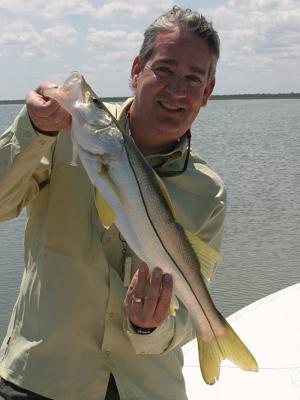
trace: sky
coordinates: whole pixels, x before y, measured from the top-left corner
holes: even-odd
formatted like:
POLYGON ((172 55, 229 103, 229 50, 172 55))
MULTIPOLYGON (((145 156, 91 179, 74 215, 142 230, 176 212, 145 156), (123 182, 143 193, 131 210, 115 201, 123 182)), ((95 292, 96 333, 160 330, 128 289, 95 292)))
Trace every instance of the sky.
POLYGON ((131 64, 141 45, 145 28, 158 16, 171 8, 174 4, 200 12, 213 24, 221 38, 221 55, 217 68, 217 78, 214 94, 257 93, 279 93, 300 92, 300 0, 210 0, 184 1, 122 0, 0 0, 0 99, 23 99, 28 91, 38 86, 40 82, 45 81, 60 84, 71 71, 79 70, 100 97, 130 96, 129 80, 131 64))

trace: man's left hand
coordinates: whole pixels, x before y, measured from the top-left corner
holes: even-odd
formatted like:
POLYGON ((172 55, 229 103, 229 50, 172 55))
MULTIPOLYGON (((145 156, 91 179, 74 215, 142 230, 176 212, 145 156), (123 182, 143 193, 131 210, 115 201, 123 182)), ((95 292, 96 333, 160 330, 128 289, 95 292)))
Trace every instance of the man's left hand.
POLYGON ((150 285, 148 285, 148 277, 149 267, 143 262, 134 275, 127 292, 124 302, 124 310, 130 321, 135 325, 142 328, 155 328, 159 326, 164 322, 168 315, 173 289, 173 281, 171 275, 163 273, 161 269, 157 267, 153 270, 150 285))

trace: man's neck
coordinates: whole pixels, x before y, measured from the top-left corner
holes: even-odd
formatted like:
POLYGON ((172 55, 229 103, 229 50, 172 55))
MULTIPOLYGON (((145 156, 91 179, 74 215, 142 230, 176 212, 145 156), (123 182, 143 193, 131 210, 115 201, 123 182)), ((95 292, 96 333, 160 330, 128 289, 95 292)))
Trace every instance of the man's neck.
POLYGON ((145 131, 150 128, 145 126, 141 127, 138 120, 129 115, 128 118, 130 128, 130 132, 133 139, 134 139, 135 143, 144 156, 156 154, 163 154, 172 151, 178 142, 177 140, 172 142, 168 141, 167 143, 161 143, 157 144, 151 139, 157 136, 157 132, 145 131))

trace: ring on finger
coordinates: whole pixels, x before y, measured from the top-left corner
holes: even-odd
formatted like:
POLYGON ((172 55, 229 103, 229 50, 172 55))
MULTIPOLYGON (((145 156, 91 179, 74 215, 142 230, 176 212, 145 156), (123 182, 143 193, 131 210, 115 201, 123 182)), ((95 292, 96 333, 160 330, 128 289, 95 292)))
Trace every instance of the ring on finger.
POLYGON ((143 303, 144 301, 144 297, 139 297, 133 294, 132 293, 132 298, 133 302, 138 303, 143 303))

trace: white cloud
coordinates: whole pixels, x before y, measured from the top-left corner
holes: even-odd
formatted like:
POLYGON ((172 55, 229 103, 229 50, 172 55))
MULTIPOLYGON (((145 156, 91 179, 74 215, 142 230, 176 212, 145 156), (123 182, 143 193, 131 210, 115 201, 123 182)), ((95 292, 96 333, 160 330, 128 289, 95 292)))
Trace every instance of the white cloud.
POLYGON ((64 24, 59 24, 45 29, 41 32, 43 36, 44 36, 55 45, 65 46, 69 46, 72 45, 78 36, 78 32, 72 27, 70 25, 64 24))
POLYGON ((61 18, 67 15, 76 15, 103 18, 111 17, 118 18, 125 16, 131 18, 136 18, 148 15, 158 15, 165 11, 173 5, 172 1, 166 0, 162 3, 158 2, 156 3, 151 0, 136 1, 128 0, 111 0, 101 1, 75 0, 53 0, 50 2, 43 2, 40 0, 0 0, 0 9, 12 13, 42 18, 61 18))
POLYGON ((0 44, 5 48, 8 53, 14 48, 21 48, 21 51, 24 57, 41 57, 49 59, 53 59, 59 56, 58 51, 60 47, 66 47, 71 45, 77 37, 77 33, 74 28, 66 24, 61 24, 46 28, 39 31, 32 24, 25 20, 19 20, 14 22, 8 23, 0 33, 0 44))
POLYGON ((44 2, 40 0, 0 0, 0 9, 12 13, 25 16, 29 16, 41 18, 60 18, 66 15, 93 15, 95 8, 89 1, 85 0, 53 0, 50 2, 44 2))
POLYGON ((168 0, 161 2, 154 2, 151 0, 145 0, 140 2, 129 0, 109 0, 102 6, 97 9, 96 14, 99 17, 111 17, 121 15, 125 15, 133 18, 142 17, 149 15, 159 15, 165 11, 172 6, 173 2, 168 0))
POLYGON ((98 30, 94 28, 89 28, 87 34, 88 50, 93 54, 95 58, 104 62, 108 62, 120 60, 125 61, 132 59, 134 55, 138 53, 143 37, 141 33, 136 31, 132 32, 121 30, 114 30, 108 31, 98 30))
POLYGON ((299 1, 291 0, 251 0, 247 2, 240 0, 230 0, 228 5, 209 10, 216 28, 219 32, 221 40, 221 61, 223 65, 228 66, 236 65, 240 68, 248 69, 250 65, 255 65, 261 68, 272 64, 287 65, 290 58, 297 58, 300 65, 300 5, 299 1))
POLYGON ((277 11, 282 10, 286 10, 293 9, 299 6, 298 0, 250 0, 246 1, 238 0, 231 0, 227 3, 229 7, 240 11, 261 11, 263 12, 272 11, 276 9, 277 11))
POLYGON ((300 0, 230 0, 226 4, 213 8, 202 10, 214 24, 215 29, 219 32, 221 43, 221 55, 217 75, 217 90, 223 93, 294 91, 299 91, 299 80, 297 79, 300 62, 300 0))

